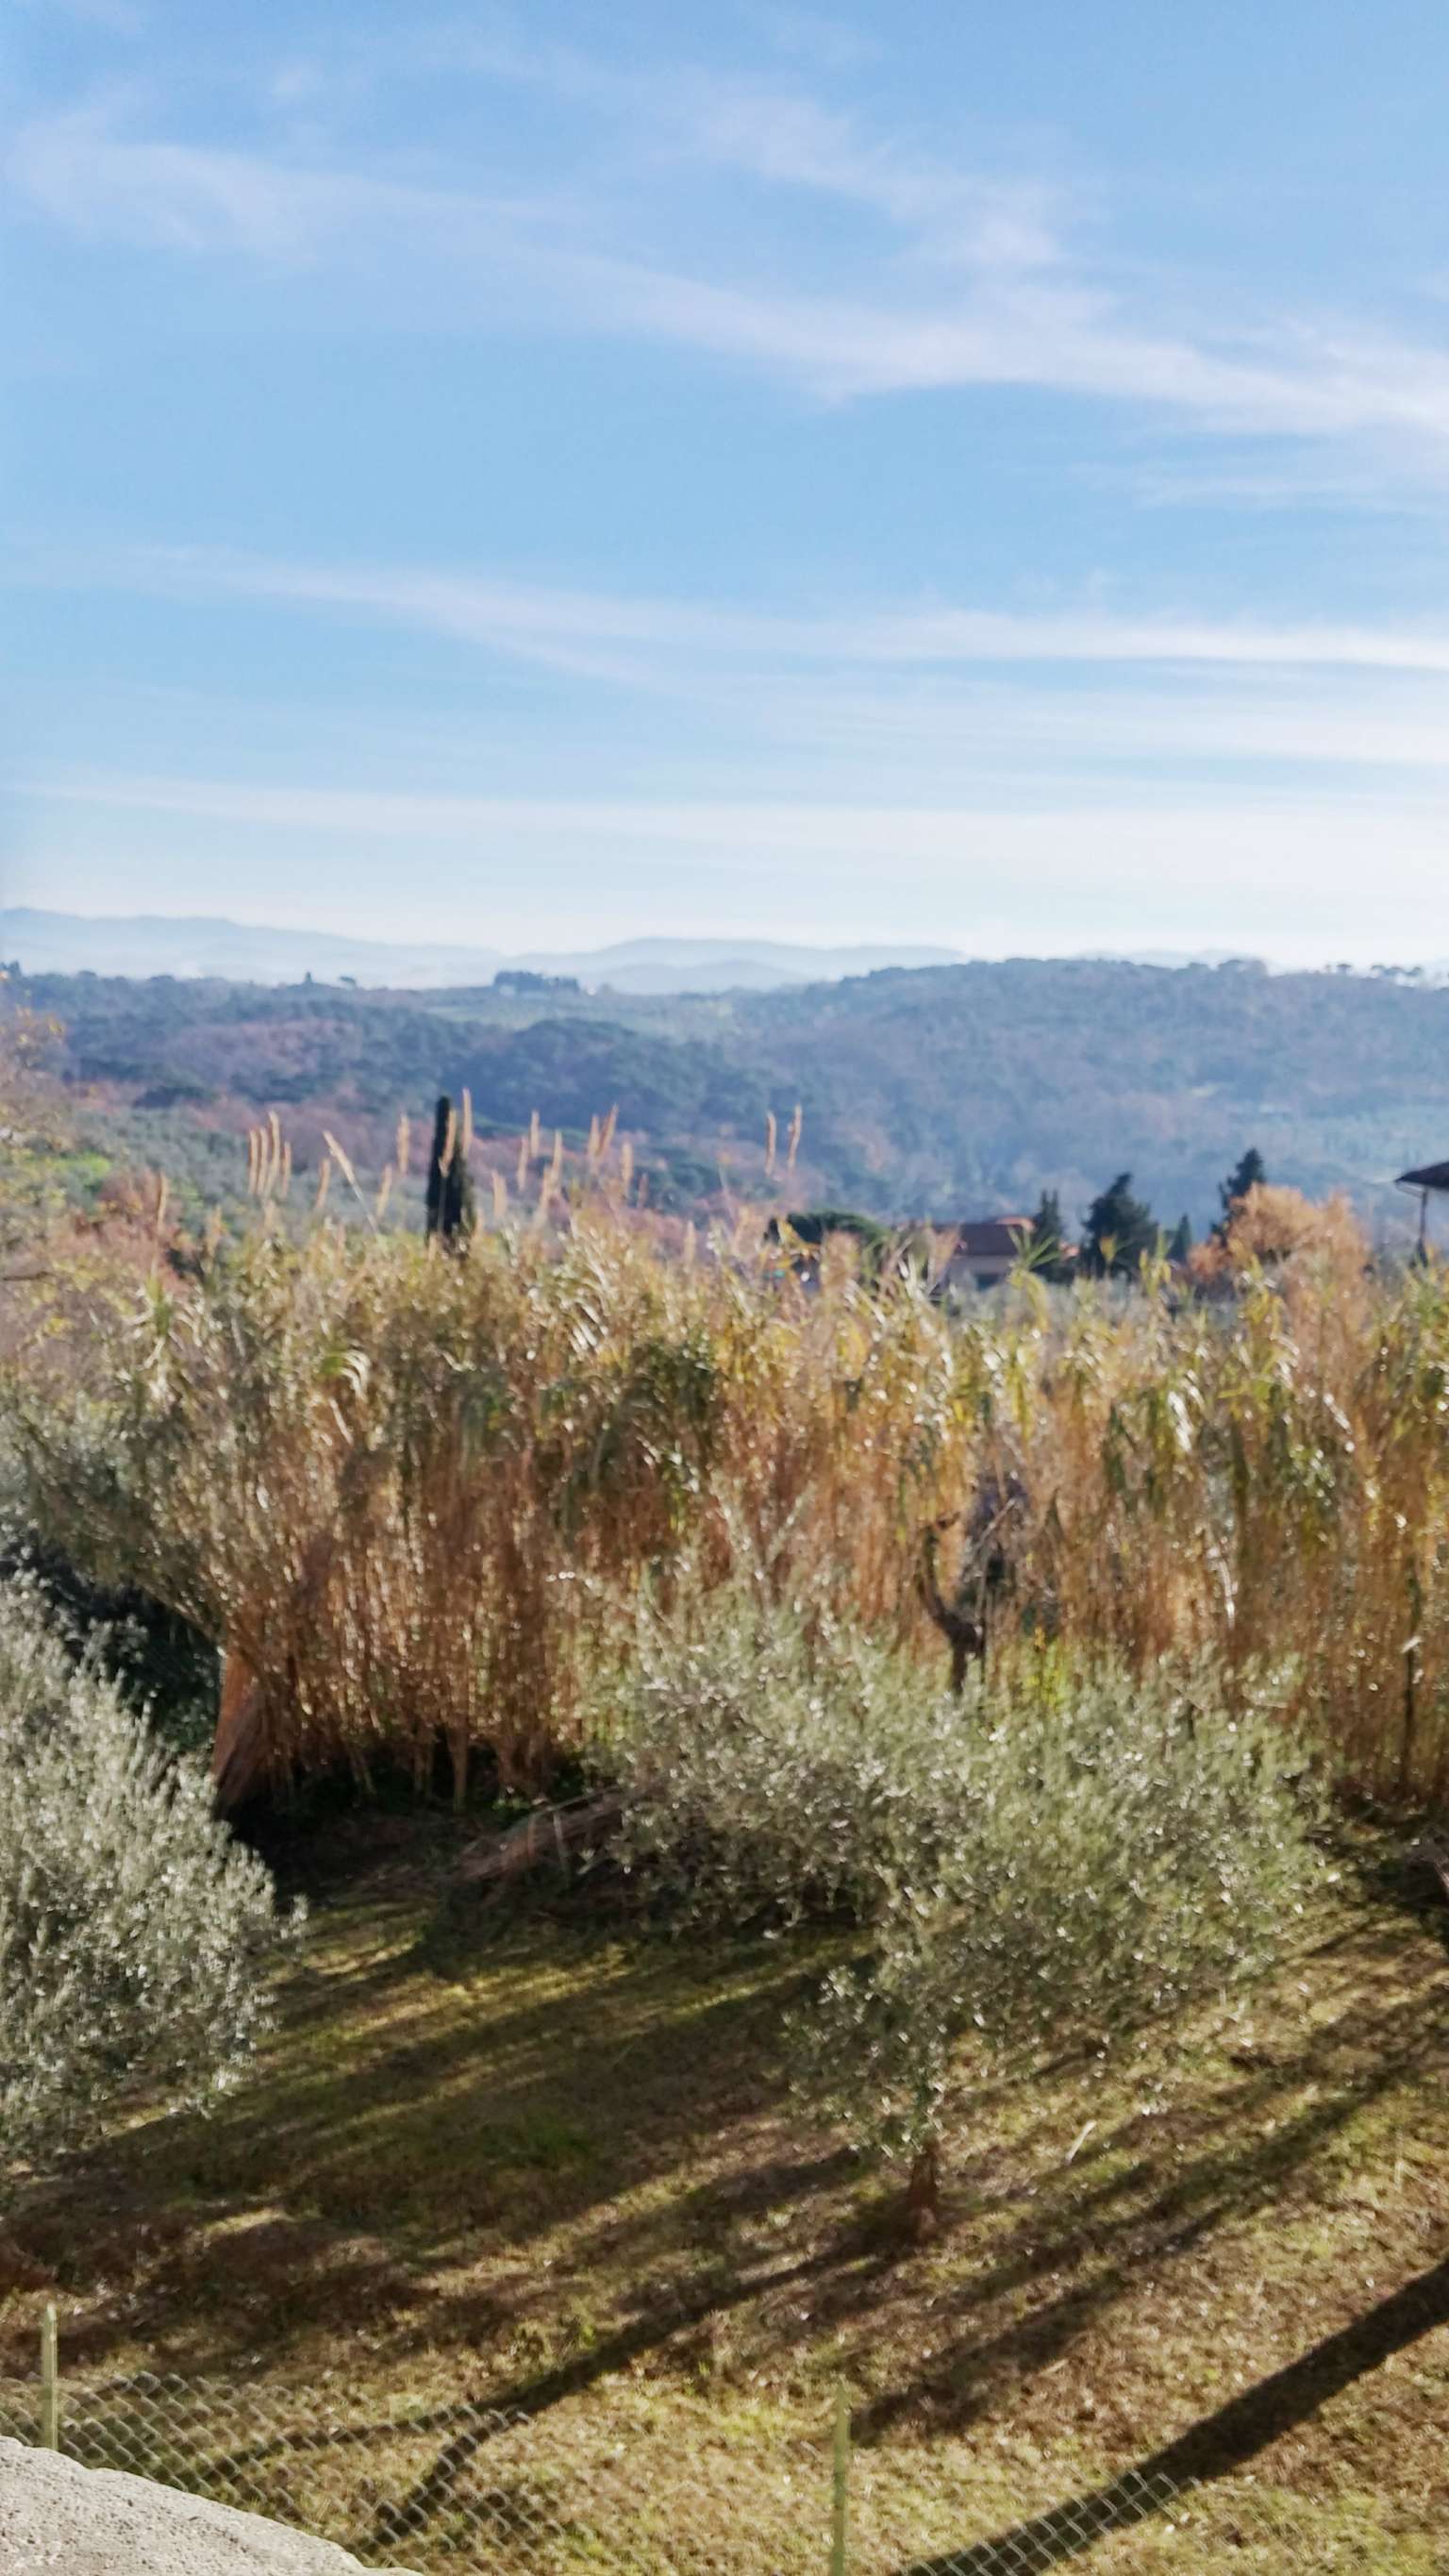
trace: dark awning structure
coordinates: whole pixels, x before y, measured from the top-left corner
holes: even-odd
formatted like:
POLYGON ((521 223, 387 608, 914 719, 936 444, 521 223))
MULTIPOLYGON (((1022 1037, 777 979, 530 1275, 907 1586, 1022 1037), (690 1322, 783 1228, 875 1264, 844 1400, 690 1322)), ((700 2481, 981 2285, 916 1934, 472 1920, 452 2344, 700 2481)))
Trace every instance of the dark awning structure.
POLYGON ((1428 1210, 1430 1194, 1449 1193, 1449 1160, 1408 1170, 1399 1176, 1396 1185, 1419 1192, 1418 1259, 1422 1262, 1428 1258, 1428 1210))

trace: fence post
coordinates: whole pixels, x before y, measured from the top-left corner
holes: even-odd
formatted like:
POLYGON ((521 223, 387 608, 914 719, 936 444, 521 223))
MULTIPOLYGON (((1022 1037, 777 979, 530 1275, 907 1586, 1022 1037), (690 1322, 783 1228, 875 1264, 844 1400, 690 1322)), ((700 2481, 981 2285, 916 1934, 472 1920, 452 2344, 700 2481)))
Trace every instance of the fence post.
POLYGON ((43 2314, 41 2329, 41 2402, 40 2447, 58 2451, 60 2447, 60 2405, 57 2318, 55 2304, 48 2303, 43 2314))
POLYGON ((849 2469, 850 2457, 850 2407, 847 2389, 841 2383, 836 2392, 833 2447, 833 2496, 830 2576, 846 2576, 847 2556, 849 2469))

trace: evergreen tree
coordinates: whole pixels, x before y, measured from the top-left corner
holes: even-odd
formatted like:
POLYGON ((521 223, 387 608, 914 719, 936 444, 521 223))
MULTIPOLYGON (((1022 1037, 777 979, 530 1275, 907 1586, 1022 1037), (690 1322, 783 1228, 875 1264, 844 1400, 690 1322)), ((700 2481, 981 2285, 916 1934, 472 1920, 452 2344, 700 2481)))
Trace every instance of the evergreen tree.
POLYGON ((1069 1273, 1064 1254, 1063 1225, 1058 1191, 1043 1189, 1025 1248, 1027 1264, 1036 1275, 1048 1281, 1061 1282, 1069 1273))
POLYGON ((472 1180, 462 1145, 462 1140, 450 1098, 441 1094, 437 1102, 426 1190, 426 1231, 428 1238, 438 1238, 447 1249, 464 1249, 472 1235, 477 1218, 472 1180))
POLYGON ((1091 1275, 1133 1275, 1158 1245, 1160 1231, 1148 1205, 1131 1194, 1131 1173, 1124 1171, 1093 1201, 1088 1214, 1082 1253, 1084 1266, 1091 1275))
POLYGON ((1185 1264, 1193 1248, 1194 1237, 1190 1218, 1185 1212, 1180 1218, 1169 1245, 1169 1257, 1174 1264, 1181 1266, 1185 1264))
POLYGON ((1266 1167, 1261 1153, 1254 1146, 1244 1152, 1234 1170, 1218 1188, 1222 1214, 1213 1229, 1214 1239, 1224 1241, 1233 1212, 1246 1198, 1252 1189, 1265 1183, 1267 1178, 1266 1167))
POLYGON ((1267 1173, 1263 1157, 1255 1146, 1246 1150, 1234 1170, 1220 1187, 1220 1199, 1225 1213, 1247 1196, 1251 1189, 1266 1183, 1267 1173))

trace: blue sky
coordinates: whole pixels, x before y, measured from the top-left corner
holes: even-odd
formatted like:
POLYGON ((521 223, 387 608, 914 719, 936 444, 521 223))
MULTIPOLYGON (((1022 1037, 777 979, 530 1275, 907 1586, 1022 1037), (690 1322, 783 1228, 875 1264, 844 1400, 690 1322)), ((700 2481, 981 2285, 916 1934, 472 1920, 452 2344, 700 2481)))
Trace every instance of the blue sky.
POLYGON ((4 71, 12 791, 0 897, 85 911, 193 912, 524 947, 660 932, 932 940, 978 954, 1224 946, 1306 961, 1449 957, 1449 191, 1449 15, 1432 0, 1223 0, 1196 12, 1140 0, 932 0, 827 9, 747 0, 455 8, 372 0, 18 0, 4 71))

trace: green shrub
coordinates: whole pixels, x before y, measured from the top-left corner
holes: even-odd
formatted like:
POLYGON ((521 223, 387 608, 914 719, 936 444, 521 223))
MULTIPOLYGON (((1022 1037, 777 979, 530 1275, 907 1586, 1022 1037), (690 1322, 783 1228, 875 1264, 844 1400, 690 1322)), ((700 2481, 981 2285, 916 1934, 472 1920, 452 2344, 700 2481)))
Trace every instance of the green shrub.
POLYGON ((1324 1872, 1311 1838, 1313 1803, 1291 1742, 1269 1713, 1230 1714, 1205 1673, 1141 1684, 1118 1673, 1074 1684, 1060 1702, 1027 1695, 993 1703, 953 1784, 953 1831, 934 1836, 932 1867, 883 1887, 869 1958, 835 1971, 792 2032, 801 2081, 867 2145, 929 2164, 960 2057, 980 2074, 1017 2073, 1063 2042, 1104 2053, 1205 1995, 1244 1993, 1273 1962, 1324 1872))
POLYGON ((765 1572, 742 1551, 742 1566, 712 1592, 702 1592, 687 1571, 667 1611, 646 1600, 638 1617, 631 1659, 602 1700, 603 1761, 624 1795, 618 1856, 683 1918, 720 1927, 842 1909, 858 1921, 875 1915, 894 1887, 928 1875, 942 1838, 953 1832, 971 1746, 962 1703, 935 1694, 910 1656, 834 1617, 812 1597, 775 1599, 765 1572))
POLYGON ((944 2108, 958 2080, 1022 2070, 1063 2041, 1103 2051, 1204 1995, 1243 1989, 1270 1964, 1324 1871, 1313 1841, 1317 1800, 1265 1686, 1231 1711, 1206 1665, 1135 1680, 1118 1668, 1078 1675, 1056 1656, 1021 1665, 958 1699, 929 1692, 907 1659, 738 1577, 709 1598, 642 1622, 637 1661, 613 1700, 610 1760, 624 1797, 623 1858, 687 1913, 712 1922, 845 1909, 871 1933, 867 1953, 831 1974, 790 2031, 797 2081, 863 2145, 910 2161, 918 2206, 932 2209, 944 2108))
POLYGON ((142 2089, 192 2101, 228 2079, 245 2060, 262 2017, 261 1952, 297 1920, 279 1921, 268 1871, 214 1820, 205 1773, 163 1756, 140 1716, 92 1663, 74 1664, 23 1581, 0 1586, 0 2191, 20 2164, 41 2164, 93 2132, 117 2102, 142 2089))

